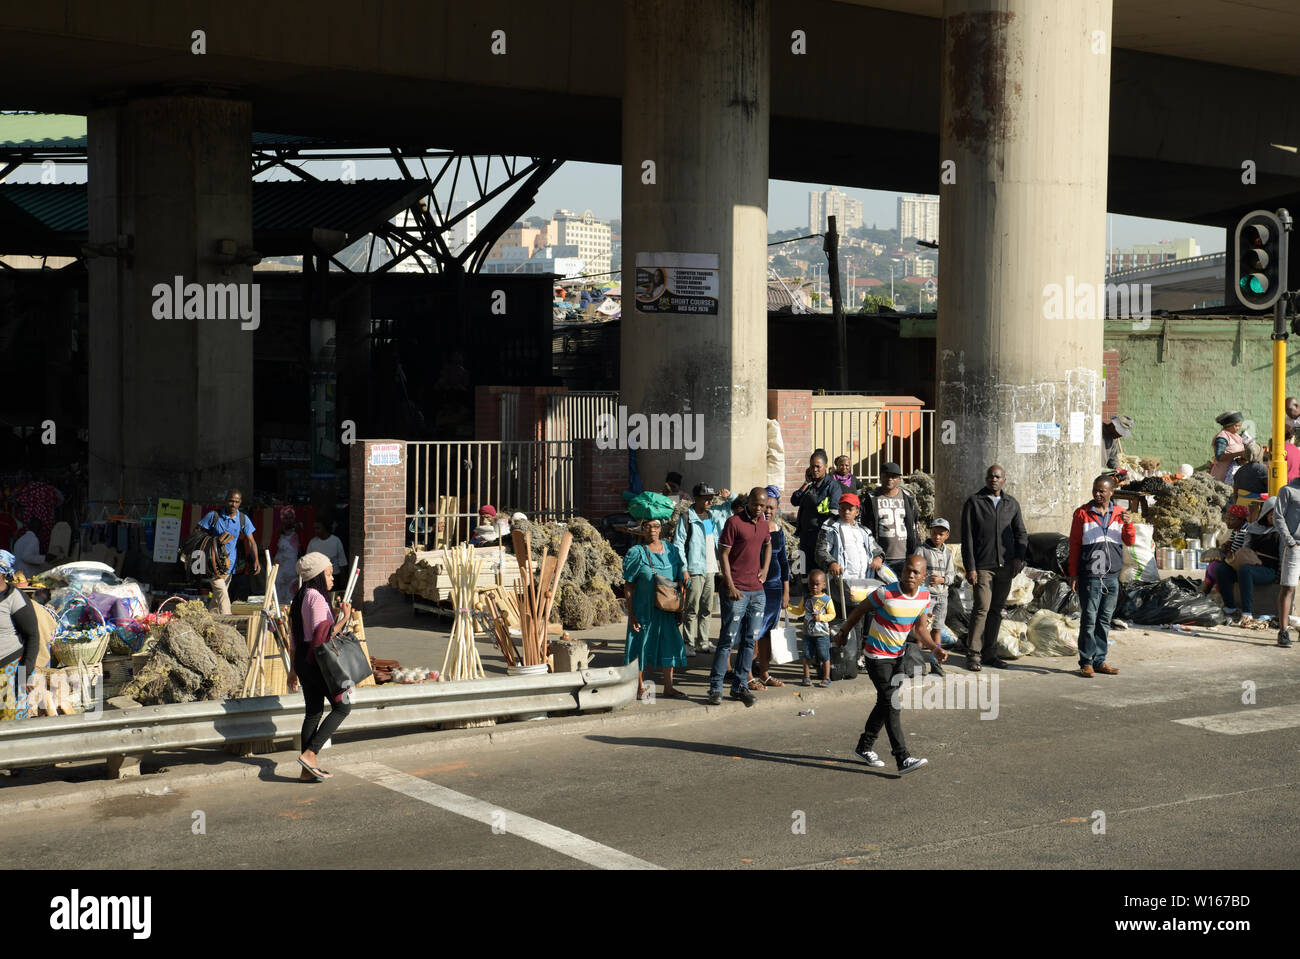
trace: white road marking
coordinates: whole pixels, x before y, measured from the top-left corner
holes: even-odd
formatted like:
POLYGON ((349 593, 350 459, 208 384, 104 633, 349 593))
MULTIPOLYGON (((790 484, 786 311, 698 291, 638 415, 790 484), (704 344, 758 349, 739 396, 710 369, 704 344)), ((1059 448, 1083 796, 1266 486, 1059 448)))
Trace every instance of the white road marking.
POLYGON ((660 867, 563 829, 499 807, 445 787, 377 763, 360 763, 353 765, 336 767, 380 786, 489 826, 497 826, 504 821, 504 832, 530 841, 597 868, 628 870, 656 870, 660 867))
POLYGON ((1245 706, 1233 712, 1215 715, 1178 719, 1174 722, 1229 735, 1250 734, 1300 726, 1300 703, 1261 708, 1245 706))

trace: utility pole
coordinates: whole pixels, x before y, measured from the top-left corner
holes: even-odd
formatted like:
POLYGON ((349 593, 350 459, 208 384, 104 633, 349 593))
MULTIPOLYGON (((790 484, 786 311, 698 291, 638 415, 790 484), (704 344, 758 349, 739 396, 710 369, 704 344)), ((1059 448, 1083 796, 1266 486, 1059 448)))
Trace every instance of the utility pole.
POLYGON ((1287 290, 1288 281, 1289 234, 1292 229, 1293 221, 1287 209, 1281 207, 1276 212, 1283 228, 1279 237, 1278 266, 1280 296, 1275 305, 1275 330, 1273 336, 1273 407, 1269 486, 1270 496, 1277 496, 1282 486, 1286 484, 1287 467, 1285 445, 1286 350, 1288 332, 1286 315, 1289 298, 1287 290))
POLYGON ((838 388, 839 392, 848 392, 848 369, 846 324, 843 308, 840 284, 839 259, 839 235, 837 231, 837 217, 829 215, 824 247, 828 260, 828 279, 830 286, 833 320, 837 350, 837 367, 838 388))

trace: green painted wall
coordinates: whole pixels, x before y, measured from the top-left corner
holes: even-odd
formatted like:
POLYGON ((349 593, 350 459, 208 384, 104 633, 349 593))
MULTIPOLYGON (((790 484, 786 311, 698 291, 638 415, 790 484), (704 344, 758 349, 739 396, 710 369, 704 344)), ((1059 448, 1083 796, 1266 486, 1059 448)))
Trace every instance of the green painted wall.
MULTIPOLYGON (((1132 320, 1106 320, 1104 349, 1119 351, 1118 411, 1133 418, 1135 435, 1123 441, 1125 454, 1160 457, 1162 469, 1173 471, 1186 462, 1200 469, 1209 464, 1212 438, 1219 429, 1213 418, 1227 410, 1241 410, 1248 421, 1254 420, 1256 438, 1264 445, 1271 433, 1272 371, 1272 317, 1153 317, 1147 330, 1134 330, 1132 320)), ((1288 352, 1287 395, 1296 395, 1300 385, 1300 338, 1292 338, 1288 352)))

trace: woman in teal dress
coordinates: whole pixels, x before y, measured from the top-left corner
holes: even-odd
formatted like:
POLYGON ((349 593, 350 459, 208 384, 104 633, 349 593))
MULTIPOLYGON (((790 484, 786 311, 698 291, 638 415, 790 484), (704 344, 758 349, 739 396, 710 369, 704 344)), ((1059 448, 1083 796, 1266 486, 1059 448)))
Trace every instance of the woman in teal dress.
POLYGON ((686 666, 685 648, 679 628, 678 613, 664 611, 655 607, 655 574, 670 579, 682 593, 689 578, 678 549, 660 540, 661 521, 647 518, 640 527, 647 541, 630 549, 624 560, 625 595, 628 602, 628 624, 625 663, 639 660, 638 697, 644 697, 644 671, 657 667, 662 669, 664 682, 663 695, 672 698, 686 698, 686 694, 673 686, 673 668, 686 666))

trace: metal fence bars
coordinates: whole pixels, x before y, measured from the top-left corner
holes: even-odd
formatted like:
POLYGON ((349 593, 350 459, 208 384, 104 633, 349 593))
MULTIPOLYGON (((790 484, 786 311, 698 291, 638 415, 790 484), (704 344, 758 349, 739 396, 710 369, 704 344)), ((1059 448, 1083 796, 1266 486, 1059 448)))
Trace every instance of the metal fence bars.
POLYGON ((867 486, 879 484, 881 464, 892 461, 899 464, 905 477, 918 470, 933 473, 935 411, 846 408, 812 409, 812 447, 826 450, 832 464, 838 455, 848 455, 853 474, 867 486))
MULTIPOLYGON (((0 768, 143 754, 151 751, 292 738, 300 733, 304 707, 302 696, 290 694, 219 702, 198 702, 66 716, 36 718, 0 723, 0 768)), ((636 662, 623 667, 527 676, 359 688, 353 692, 352 710, 341 732, 347 733, 552 712, 612 709, 632 704, 637 691, 636 662)))
POLYGON ((470 539, 481 507, 490 503, 499 511, 523 511, 534 523, 569 519, 574 515, 578 498, 578 443, 572 439, 549 441, 440 441, 407 443, 407 543, 436 549, 470 539))

